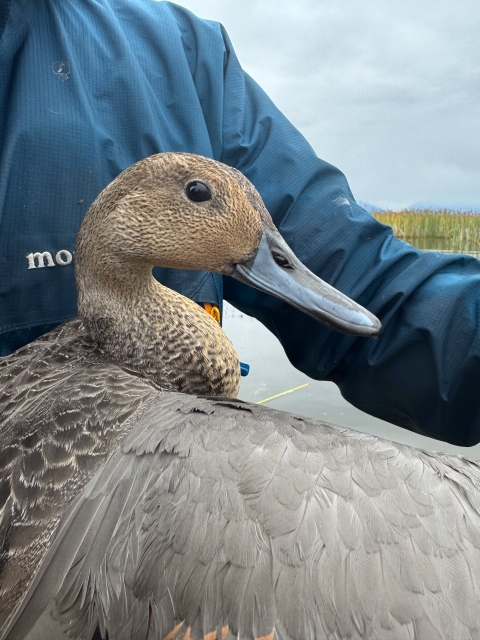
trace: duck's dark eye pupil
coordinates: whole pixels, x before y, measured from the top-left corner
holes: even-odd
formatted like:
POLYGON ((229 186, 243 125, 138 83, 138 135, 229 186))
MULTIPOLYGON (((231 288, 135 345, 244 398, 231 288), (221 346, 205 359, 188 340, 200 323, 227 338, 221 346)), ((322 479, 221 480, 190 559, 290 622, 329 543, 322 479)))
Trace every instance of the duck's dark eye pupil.
POLYGON ((192 181, 187 185, 186 189, 186 193, 189 199, 195 202, 203 202, 211 199, 212 195, 210 188, 208 185, 200 181, 192 181))
POLYGON ((272 255, 274 260, 280 267, 285 268, 291 268, 291 266, 288 260, 285 256, 282 255, 277 253, 273 253, 272 255))

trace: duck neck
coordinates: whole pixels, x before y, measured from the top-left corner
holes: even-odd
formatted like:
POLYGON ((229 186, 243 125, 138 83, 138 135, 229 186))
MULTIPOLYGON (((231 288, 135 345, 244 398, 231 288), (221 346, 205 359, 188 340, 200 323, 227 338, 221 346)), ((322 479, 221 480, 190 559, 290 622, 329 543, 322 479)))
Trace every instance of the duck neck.
POLYGON ((76 262, 79 313, 88 331, 98 346, 112 362, 135 371, 140 375, 151 380, 164 390, 174 390, 191 394, 236 396, 239 388, 239 362, 235 349, 218 323, 197 304, 162 285, 153 278, 150 266, 117 264, 112 260, 86 260, 82 258, 76 262))

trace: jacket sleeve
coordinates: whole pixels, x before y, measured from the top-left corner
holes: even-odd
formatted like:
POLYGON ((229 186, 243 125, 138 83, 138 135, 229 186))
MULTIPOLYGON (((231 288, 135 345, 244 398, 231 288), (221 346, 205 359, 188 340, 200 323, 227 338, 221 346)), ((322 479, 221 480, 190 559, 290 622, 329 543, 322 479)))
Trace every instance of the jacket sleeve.
POLYGON ((479 322, 480 262, 471 257, 421 252, 393 237, 390 227, 380 224, 356 203, 344 176, 337 168, 318 158, 306 140, 279 111, 258 85, 241 68, 226 34, 222 31, 223 42, 222 137, 218 159, 242 171, 256 186, 282 235, 300 259, 315 273, 377 315, 383 323, 383 334, 376 340, 341 335, 324 327, 280 301, 228 278, 224 282, 225 298, 239 309, 257 318, 277 336, 294 366, 312 378, 335 381, 346 399, 362 410, 406 428, 459 445, 474 445, 480 441, 480 344, 477 328, 479 322))

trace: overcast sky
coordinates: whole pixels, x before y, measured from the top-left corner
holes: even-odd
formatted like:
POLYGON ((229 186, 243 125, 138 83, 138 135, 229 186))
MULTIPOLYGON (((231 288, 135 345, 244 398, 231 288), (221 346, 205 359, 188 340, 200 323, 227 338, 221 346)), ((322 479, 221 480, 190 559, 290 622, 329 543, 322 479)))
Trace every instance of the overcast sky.
POLYGON ((346 174, 355 197, 383 207, 402 207, 419 201, 448 205, 474 205, 480 209, 480 1, 474 0, 179 0, 181 4, 200 16, 222 22, 228 31, 243 67, 267 92, 273 100, 310 142, 319 156, 341 168, 346 174))

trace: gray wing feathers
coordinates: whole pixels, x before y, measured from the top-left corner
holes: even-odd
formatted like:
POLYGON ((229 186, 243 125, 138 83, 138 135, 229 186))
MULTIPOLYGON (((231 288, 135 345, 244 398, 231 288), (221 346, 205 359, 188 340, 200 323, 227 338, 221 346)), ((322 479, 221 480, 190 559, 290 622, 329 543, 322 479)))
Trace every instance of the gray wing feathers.
MULTIPOLYGON (((423 452, 259 407, 170 394, 147 401, 121 451, 115 452, 86 488, 61 544, 68 546, 70 531, 84 531, 69 570, 55 598, 54 613, 71 637, 89 640, 97 621, 110 640, 180 638, 265 638, 274 632, 279 640, 380 638, 384 640, 480 639, 480 474, 478 466, 465 460, 423 452), (93 519, 89 503, 104 500, 93 519)), ((56 571, 57 556, 49 560, 44 576, 56 571)))
POLYGON ((0 427, 3 448, 0 457, 0 629, 21 602, 49 548, 66 507, 81 491, 88 480, 114 450, 129 428, 128 420, 152 391, 150 385, 103 361, 101 357, 79 332, 77 320, 59 328, 44 338, 0 361, 0 427))

